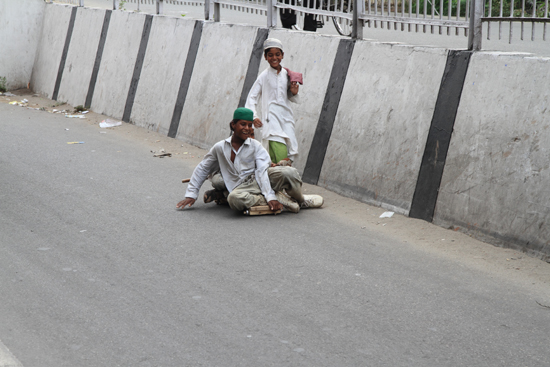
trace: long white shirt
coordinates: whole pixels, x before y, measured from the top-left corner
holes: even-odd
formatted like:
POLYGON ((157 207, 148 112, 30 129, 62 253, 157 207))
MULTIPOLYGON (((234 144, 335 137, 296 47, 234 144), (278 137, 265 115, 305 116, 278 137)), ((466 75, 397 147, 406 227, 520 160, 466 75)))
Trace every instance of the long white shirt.
POLYGON ((248 138, 235 154, 234 162, 231 161, 231 152, 233 149, 231 143, 231 137, 230 137, 215 144, 195 169, 187 188, 185 196, 197 200, 199 190, 209 174, 213 173, 220 170, 228 190, 230 192, 244 181, 253 172, 262 192, 267 201, 277 200, 274 192, 270 184, 267 169, 270 165, 271 161, 267 152, 259 142, 253 139, 248 138))
POLYGON ((298 153, 298 146, 295 134, 295 123, 290 103, 291 102, 297 103, 299 100, 298 95, 292 96, 288 89, 288 73, 283 67, 278 74, 276 69, 269 67, 261 73, 253 85, 248 95, 245 107, 251 109, 254 113, 254 118, 258 118, 257 107, 260 103, 261 113, 261 120, 263 125, 260 131, 262 145, 268 150, 269 140, 281 142, 287 145, 289 159, 293 160, 298 153))

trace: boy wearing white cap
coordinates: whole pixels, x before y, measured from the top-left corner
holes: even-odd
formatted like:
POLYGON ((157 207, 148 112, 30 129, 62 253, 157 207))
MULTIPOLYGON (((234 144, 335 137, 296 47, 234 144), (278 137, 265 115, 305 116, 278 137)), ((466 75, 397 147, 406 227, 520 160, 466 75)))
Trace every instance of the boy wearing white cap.
POLYGON ((298 103, 299 82, 301 85, 301 74, 292 72, 280 65, 284 55, 282 43, 278 39, 270 38, 263 43, 265 60, 269 63, 269 67, 260 74, 249 92, 245 106, 254 112, 254 127, 260 128, 261 142, 264 147, 269 153, 272 163, 277 164, 283 161, 294 161, 298 153, 298 146, 295 134, 295 123, 290 102, 298 103), (258 103, 261 109, 261 118, 257 112, 258 103))

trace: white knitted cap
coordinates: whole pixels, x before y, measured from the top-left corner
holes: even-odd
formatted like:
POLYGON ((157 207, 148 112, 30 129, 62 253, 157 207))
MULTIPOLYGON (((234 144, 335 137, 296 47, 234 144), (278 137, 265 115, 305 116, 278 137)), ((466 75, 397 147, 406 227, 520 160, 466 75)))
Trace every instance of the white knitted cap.
POLYGON ((281 41, 277 39, 273 38, 269 38, 265 40, 263 46, 264 52, 266 49, 273 48, 278 48, 282 51, 283 51, 283 47, 281 41))

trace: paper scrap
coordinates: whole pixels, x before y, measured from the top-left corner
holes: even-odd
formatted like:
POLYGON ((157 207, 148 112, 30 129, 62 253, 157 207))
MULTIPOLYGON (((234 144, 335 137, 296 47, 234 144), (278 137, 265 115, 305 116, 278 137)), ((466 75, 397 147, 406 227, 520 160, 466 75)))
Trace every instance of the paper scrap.
POLYGON ((394 212, 388 211, 384 212, 382 215, 381 214, 379 218, 391 218, 393 216, 394 212))
POLYGON ((104 128, 120 126, 122 125, 122 122, 120 121, 116 121, 109 119, 107 119, 100 122, 99 126, 102 128, 104 128))

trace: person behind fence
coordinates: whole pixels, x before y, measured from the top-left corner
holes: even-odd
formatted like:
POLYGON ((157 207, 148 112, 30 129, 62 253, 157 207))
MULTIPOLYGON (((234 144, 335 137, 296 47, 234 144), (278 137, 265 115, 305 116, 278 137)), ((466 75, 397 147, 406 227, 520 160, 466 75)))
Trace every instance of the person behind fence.
MULTIPOLYGON (((297 20, 296 11, 289 9, 280 9, 280 17, 283 28, 290 29, 297 24, 297 20)), ((318 26, 317 20, 315 14, 305 13, 304 16, 304 21, 303 30, 315 32, 317 30, 318 26)), ((318 8, 320 4, 321 0, 303 0, 303 6, 311 8, 317 7, 318 8)), ((296 5, 296 0, 284 0, 283 3, 287 4, 296 5)), ((302 2, 298 2, 299 5, 302 5, 302 2)))
POLYGON ((232 134, 229 138, 216 143, 194 170, 185 195, 185 199, 177 203, 176 208, 182 209, 195 203, 201 186, 210 174, 220 170, 228 192, 227 201, 231 208, 238 211, 243 211, 255 206, 268 205, 271 211, 277 211, 283 208, 293 212, 299 212, 301 208, 310 208, 323 206, 323 198, 317 195, 303 195, 301 190, 302 182, 300 175, 294 167, 280 166, 268 173, 271 162, 267 152, 258 141, 249 138, 253 123, 253 112, 246 108, 237 108, 234 112, 230 127, 232 134))
POLYGON ((258 134, 263 145, 268 151, 273 163, 277 164, 283 160, 294 161, 298 153, 298 145, 295 133, 295 122, 290 102, 298 103, 299 99, 299 87, 298 83, 302 84, 302 75, 281 66, 281 62, 284 57, 283 47, 281 41, 270 37, 263 43, 264 57, 270 66, 260 74, 251 88, 244 107, 251 109, 254 114, 254 126, 261 129, 258 134), (258 104, 261 110, 261 119, 257 112, 258 104))

